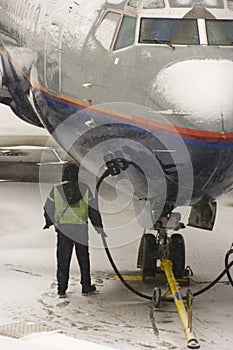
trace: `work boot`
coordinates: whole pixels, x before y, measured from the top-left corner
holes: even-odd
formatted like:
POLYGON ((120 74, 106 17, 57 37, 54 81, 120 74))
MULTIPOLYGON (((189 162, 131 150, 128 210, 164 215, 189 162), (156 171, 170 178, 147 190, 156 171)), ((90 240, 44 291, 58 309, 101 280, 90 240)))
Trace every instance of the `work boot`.
POLYGON ((61 293, 63 294, 59 293, 58 294, 59 298, 66 298, 67 297, 66 293, 61 293))
POLYGON ((82 295, 87 296, 95 293, 96 291, 96 287, 93 283, 93 285, 89 285, 85 286, 82 287, 82 295))
POLYGON ((60 288, 58 288, 58 294, 59 298, 66 298, 67 297, 66 294, 66 289, 60 288))

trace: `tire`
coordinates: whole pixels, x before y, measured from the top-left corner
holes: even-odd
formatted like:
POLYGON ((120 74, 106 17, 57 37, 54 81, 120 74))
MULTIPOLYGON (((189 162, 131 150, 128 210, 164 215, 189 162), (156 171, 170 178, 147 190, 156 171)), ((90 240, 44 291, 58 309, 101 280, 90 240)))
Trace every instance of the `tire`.
POLYGON ((143 253, 142 272, 142 276, 144 280, 144 277, 155 276, 156 272, 156 265, 158 253, 158 245, 156 241, 156 239, 154 235, 149 233, 144 235, 143 246, 143 253))
POLYGON ((170 239, 169 257, 173 264, 173 271, 174 275, 176 278, 180 278, 184 277, 185 271, 185 245, 183 236, 180 234, 173 234, 170 239))
POLYGON ((157 287, 155 289, 154 287, 152 299, 153 303, 153 305, 155 308, 159 308, 161 304, 161 297, 162 299, 161 289, 157 287))

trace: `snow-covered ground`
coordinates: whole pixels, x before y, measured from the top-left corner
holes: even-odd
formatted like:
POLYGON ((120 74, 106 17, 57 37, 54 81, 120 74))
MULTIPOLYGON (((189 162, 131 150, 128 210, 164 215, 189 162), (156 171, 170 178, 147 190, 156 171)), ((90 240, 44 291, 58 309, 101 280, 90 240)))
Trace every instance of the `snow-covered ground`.
MULTIPOLYGON (((43 187, 42 195, 38 184, 0 182, 0 276, 1 282, 0 305, 0 332, 12 333, 14 328, 22 337, 31 324, 48 331, 16 340, 0 336, 0 348, 5 350, 50 349, 54 350, 91 349, 91 345, 85 341, 97 344, 103 349, 107 346, 117 349, 157 349, 161 350, 186 348, 183 332, 173 303, 163 303, 160 309, 155 310, 150 303, 130 293, 119 281, 115 280, 109 263, 101 246, 100 238, 90 226, 91 263, 93 281, 97 286, 99 293, 89 297, 82 296, 79 281, 79 270, 74 256, 72 262, 68 299, 57 299, 56 290, 56 258, 55 254, 56 238, 53 228, 43 231, 43 207, 44 195, 50 186, 43 187)), ((182 231, 186 242, 187 265, 190 265, 194 273, 191 287, 194 292, 200 289, 215 278, 224 268, 224 255, 232 244, 233 204, 233 194, 220 198, 217 222, 212 233, 188 227, 182 231)), ((193 326, 202 349, 207 350, 231 350, 233 342, 233 289, 225 279, 205 294, 194 299, 193 326)), ((129 242, 119 247, 111 249, 114 258, 121 271, 136 270, 137 251, 141 234, 141 230, 131 218, 132 212, 129 207, 127 211, 113 217, 109 214, 103 218, 108 227, 107 232, 110 236, 125 233, 130 234, 129 242)), ((148 294, 152 293, 152 285, 143 285, 141 281, 132 281, 133 286, 148 294)))
MULTIPOLYGON (((97 286, 100 293, 89 298, 80 295, 79 273, 75 259, 73 257, 69 290, 67 299, 63 300, 58 299, 56 295, 55 264, 55 251, 56 239, 53 229, 42 231, 43 222, 42 201, 38 184, 28 184, 0 183, 1 200, 0 205, 1 216, 0 227, 0 272, 1 284, 0 303, 1 307, 0 324, 10 324, 18 322, 34 322, 55 330, 60 329, 66 334, 79 339, 86 340, 120 349, 185 349, 185 343, 183 333, 173 304, 163 304, 159 311, 154 311, 149 302, 132 295, 120 282, 115 280, 104 251, 96 248, 91 248, 91 260, 93 281, 97 286)), ((183 230, 187 246, 187 264, 191 266, 195 275, 191 284, 193 291, 198 290, 204 286, 204 282, 213 280, 224 267, 224 255, 232 243, 232 197, 226 197, 220 201, 221 207, 219 211, 217 224, 213 232, 205 232, 190 228, 183 230)), ((196 298, 194 304, 194 327, 203 349, 207 350, 218 349, 231 350, 233 342, 232 325, 233 325, 232 288, 225 282, 219 284, 206 294, 196 298)), ((136 264, 137 250, 139 242, 138 240, 120 248, 111 249, 114 257, 121 270, 132 270, 136 264)), ((134 281, 133 285, 148 294, 152 294, 152 287, 148 285, 142 285, 140 281, 134 281)), ((97 236, 91 227, 91 236, 97 236)), ((55 340, 54 349, 58 348, 55 340)))

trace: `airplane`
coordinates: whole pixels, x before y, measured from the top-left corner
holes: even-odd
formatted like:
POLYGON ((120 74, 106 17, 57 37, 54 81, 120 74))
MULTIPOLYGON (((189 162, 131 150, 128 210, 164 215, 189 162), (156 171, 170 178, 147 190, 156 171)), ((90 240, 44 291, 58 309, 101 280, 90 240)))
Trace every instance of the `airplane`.
POLYGON ((143 237, 143 258, 141 262, 143 277, 156 274, 156 262, 168 256, 173 263, 173 270, 176 278, 185 274, 185 247, 182 235, 175 232, 183 228, 182 217, 176 208, 187 207, 191 208, 188 225, 198 228, 213 230, 217 209, 216 198, 233 189, 233 0, 70 0, 0 0, 0 102, 10 107, 16 115, 24 121, 47 130, 57 142, 77 164, 86 169, 98 179, 109 178, 125 179, 132 184, 136 215, 143 228, 156 230, 157 234, 146 233, 143 237))
POLYGON ((233 189, 233 0, 79 0, 75 1, 51 0, 0 0, 0 102, 9 106, 17 116, 26 122, 47 129, 57 143, 79 164, 98 177, 107 169, 110 175, 130 180, 136 200, 135 213, 144 228, 156 230, 159 234, 155 237, 149 233, 144 235, 142 273, 144 277, 156 273, 155 260, 167 252, 174 264, 174 272, 177 277, 184 275, 185 259, 185 249, 182 235, 174 233, 183 227, 181 217, 176 208, 186 206, 191 208, 188 225, 209 230, 213 228, 217 211, 216 198, 233 189), (164 249, 162 254, 159 247, 162 243, 164 249))

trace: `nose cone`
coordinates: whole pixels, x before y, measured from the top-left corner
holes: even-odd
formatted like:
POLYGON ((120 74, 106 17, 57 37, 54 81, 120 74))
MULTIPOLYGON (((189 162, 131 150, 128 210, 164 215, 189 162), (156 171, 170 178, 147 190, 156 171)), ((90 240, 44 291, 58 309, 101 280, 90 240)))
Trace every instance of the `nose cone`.
POLYGON ((182 118, 189 119, 189 122, 197 124, 213 125, 223 119, 225 124, 225 130, 232 131, 233 127, 233 62, 226 60, 204 60, 189 60, 178 62, 167 67, 160 71, 152 88, 152 93, 157 105, 164 109, 171 109, 175 112, 185 114, 182 118))

